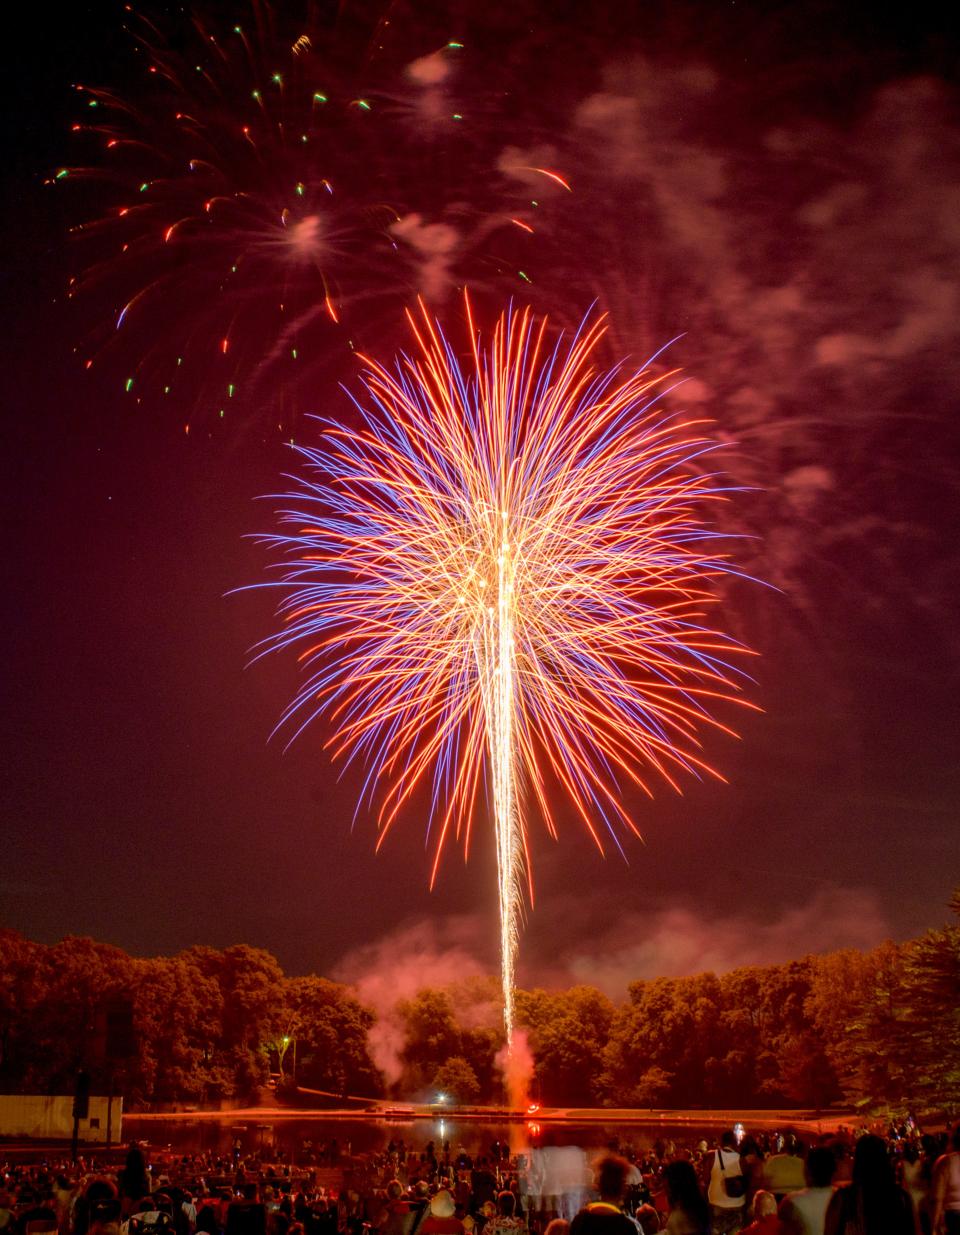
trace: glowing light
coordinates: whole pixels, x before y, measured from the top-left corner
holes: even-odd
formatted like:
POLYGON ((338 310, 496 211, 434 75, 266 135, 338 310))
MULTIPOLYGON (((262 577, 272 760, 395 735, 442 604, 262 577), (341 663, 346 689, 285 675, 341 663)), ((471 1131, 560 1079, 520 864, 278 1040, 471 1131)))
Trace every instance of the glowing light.
POLYGON ((365 799, 378 799, 379 846, 420 787, 435 840, 432 885, 447 841, 454 835, 468 845, 487 783, 497 852, 504 1015, 509 1040, 512 1036, 514 971, 524 884, 534 898, 527 820, 535 812, 556 837, 553 798, 562 791, 600 849, 639 829, 621 799, 622 780, 650 794, 649 779, 658 777, 677 789, 679 773, 716 775, 701 756, 700 726, 732 732, 709 714, 713 702, 740 699, 740 674, 726 659, 743 648, 704 623, 717 576, 736 572, 718 547, 720 534, 703 522, 703 511, 728 493, 698 462, 715 447, 694 422, 656 408, 659 388, 673 375, 597 369, 593 358, 605 330, 602 317, 552 345, 530 310, 505 312, 487 344, 479 338, 466 302, 470 359, 465 365, 426 312, 410 320, 417 348, 391 369, 366 358, 357 430, 327 422, 323 444, 296 447, 306 470, 278 513, 281 530, 263 540, 282 555, 284 577, 267 585, 281 590, 281 629, 258 646, 257 655, 296 648, 306 676, 280 722, 296 738, 322 713, 333 722, 333 755, 366 760, 365 799))
POLYGON ((286 243, 292 255, 301 260, 316 262, 323 251, 323 231, 320 215, 313 214, 305 217, 288 226, 284 220, 286 229, 285 233, 286 243))
POLYGON ((571 185, 558 173, 541 168, 535 167, 530 169, 538 173, 547 177, 560 185, 569 192, 572 192, 571 185))
MULTIPOLYGON (((346 39, 343 23, 328 24, 321 5, 306 4, 296 28, 280 20, 272 1, 246 0, 219 14, 194 18, 191 6, 176 5, 159 25, 130 6, 128 32, 147 78, 126 98, 120 89, 81 90, 77 110, 98 99, 105 114, 78 125, 93 138, 94 167, 70 166, 69 179, 92 187, 78 201, 86 220, 74 230, 84 276, 77 292, 94 298, 97 288, 108 289, 98 304, 122 305, 139 290, 137 330, 121 341, 128 354, 114 380, 135 369, 142 389, 159 394, 165 374, 161 357, 172 349, 188 350, 191 379, 177 386, 186 405, 216 416, 203 385, 204 366, 228 333, 251 413, 270 404, 264 390, 274 366, 287 368, 294 328, 305 364, 290 399, 300 400, 330 338, 322 333, 351 314, 381 313, 418 285, 440 298, 461 284, 469 269, 489 269, 513 282, 516 262, 501 253, 516 190, 501 176, 478 180, 472 156, 436 162, 437 140, 452 123, 465 127, 464 101, 439 86, 465 44, 448 28, 420 67, 431 81, 422 81, 404 56, 385 55, 373 81, 360 40, 346 39), (432 203, 426 211, 418 187, 433 177, 432 203), (365 131, 362 143, 342 112, 345 106, 365 131), (143 342, 153 336, 166 342, 146 355, 143 342), (463 228, 428 219, 463 217, 463 228), (259 16, 239 23, 241 8, 259 16), (430 255, 435 242, 444 250, 438 261, 430 255), (285 301, 284 321, 275 311, 285 301)), ((470 122, 483 121, 507 96, 492 88, 471 104, 470 122)), ((523 172, 528 184, 547 184, 538 173, 523 172)), ((52 163, 48 180, 69 174, 52 163)))

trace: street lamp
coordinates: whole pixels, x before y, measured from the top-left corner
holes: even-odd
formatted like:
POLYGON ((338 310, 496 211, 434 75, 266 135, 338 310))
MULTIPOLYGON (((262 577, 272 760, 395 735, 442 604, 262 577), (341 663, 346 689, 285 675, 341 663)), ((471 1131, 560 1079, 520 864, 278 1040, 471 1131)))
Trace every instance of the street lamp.
MULTIPOLYGON (((291 1080, 295 1081, 296 1063, 296 1039, 288 1036, 283 1036, 282 1041, 285 1056, 288 1047, 293 1043, 293 1052, 291 1070, 291 1080)), ((282 1061, 281 1063, 281 1072, 282 1070, 282 1061)))

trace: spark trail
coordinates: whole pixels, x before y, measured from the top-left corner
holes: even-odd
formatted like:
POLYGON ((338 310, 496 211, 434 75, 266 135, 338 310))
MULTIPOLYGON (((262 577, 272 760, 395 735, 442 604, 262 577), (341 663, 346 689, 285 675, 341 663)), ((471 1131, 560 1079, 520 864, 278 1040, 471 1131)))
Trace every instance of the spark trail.
POLYGON ((431 886, 447 839, 459 836, 467 852, 475 819, 492 816, 498 871, 503 1002, 508 1044, 512 1041, 515 965, 525 888, 533 900, 528 820, 537 813, 557 837, 556 801, 567 799, 599 848, 639 829, 622 801, 621 783, 631 782, 652 797, 648 781, 658 777, 679 789, 678 774, 715 774, 701 755, 701 726, 729 731, 709 711, 721 699, 741 702, 742 673, 727 658, 746 649, 704 622, 719 577, 736 572, 705 512, 727 495, 718 475, 700 470, 714 446, 701 424, 661 410, 656 401, 670 375, 599 369, 593 357, 604 330, 603 319, 587 320, 572 338, 549 341, 546 322, 525 311, 506 310, 485 343, 465 302, 470 351, 463 361, 428 314, 408 315, 417 346, 390 369, 367 357, 355 430, 328 422, 321 447, 295 446, 306 466, 279 511, 281 530, 261 539, 279 553, 280 588, 282 627, 256 648, 257 654, 296 648, 306 674, 281 723, 294 738, 323 713, 332 731, 327 747, 367 766, 363 798, 379 802, 380 843, 418 790, 425 798, 435 842, 431 886))

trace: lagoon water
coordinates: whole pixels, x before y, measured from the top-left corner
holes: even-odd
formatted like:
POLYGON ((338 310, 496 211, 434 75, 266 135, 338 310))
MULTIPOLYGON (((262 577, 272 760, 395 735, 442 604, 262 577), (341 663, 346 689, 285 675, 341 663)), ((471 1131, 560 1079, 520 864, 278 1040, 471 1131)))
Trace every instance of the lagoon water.
POLYGON ((123 1137, 148 1142, 154 1149, 185 1153, 201 1151, 228 1154, 238 1139, 243 1155, 263 1149, 265 1157, 278 1161, 306 1163, 313 1147, 337 1140, 342 1156, 361 1154, 383 1149, 391 1139, 401 1139, 417 1153, 431 1140, 437 1145, 448 1140, 453 1153, 462 1145, 473 1155, 485 1150, 496 1140, 509 1143, 514 1152, 549 1146, 579 1146, 588 1151, 614 1145, 639 1149, 652 1146, 657 1137, 687 1143, 716 1137, 716 1127, 689 1121, 641 1121, 517 1123, 440 1118, 399 1120, 379 1117, 353 1118, 279 1114, 266 1110, 238 1118, 191 1118, 187 1115, 168 1118, 124 1116, 123 1137))

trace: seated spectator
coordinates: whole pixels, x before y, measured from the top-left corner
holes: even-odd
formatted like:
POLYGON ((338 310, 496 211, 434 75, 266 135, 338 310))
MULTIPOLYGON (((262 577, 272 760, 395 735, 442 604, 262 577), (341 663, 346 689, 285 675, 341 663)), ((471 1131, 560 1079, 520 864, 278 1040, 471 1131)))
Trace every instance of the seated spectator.
POLYGON ((170 1197, 163 1193, 158 1193, 151 1197, 144 1197, 136 1206, 135 1211, 127 1221, 127 1235, 175 1235, 175 1226, 171 1210, 170 1197))
POLYGON ((399 1180, 393 1179, 387 1184, 385 1201, 377 1222, 378 1229, 385 1235, 411 1235, 418 1211, 406 1196, 399 1180))
POLYGON ((742 1235, 782 1235, 782 1228, 777 1210, 777 1201, 773 1194, 762 1189, 755 1194, 751 1208, 752 1221, 747 1226, 742 1228, 742 1235))
POLYGON ((47 1235, 47 1233, 56 1233, 58 1225, 58 1218, 53 1202, 44 1200, 31 1189, 20 1189, 17 1219, 17 1229, 20 1235, 47 1235))
POLYGON ((417 1235, 464 1235, 464 1225, 455 1216, 456 1208, 454 1200, 449 1191, 442 1189, 432 1197, 429 1206, 429 1211, 417 1228, 417 1235))
POLYGON ((267 1235, 267 1219, 266 1208, 259 1198, 258 1186, 254 1183, 244 1183, 242 1190, 242 1199, 231 1201, 227 1207, 225 1227, 225 1235, 267 1235))
POLYGON ((87 1235, 95 1210, 104 1203, 115 1202, 118 1198, 117 1187, 108 1179, 96 1177, 88 1181, 74 1206, 73 1223, 74 1235, 87 1235))
POLYGON ((516 1217, 516 1196, 510 1191, 501 1191, 497 1198, 497 1214, 485 1227, 486 1235, 515 1235, 526 1230, 526 1224, 523 1219, 516 1217))
POLYGON ((197 1212, 196 1225, 196 1232, 200 1235, 219 1235, 219 1228, 214 1207, 209 1203, 203 1203, 197 1212))

